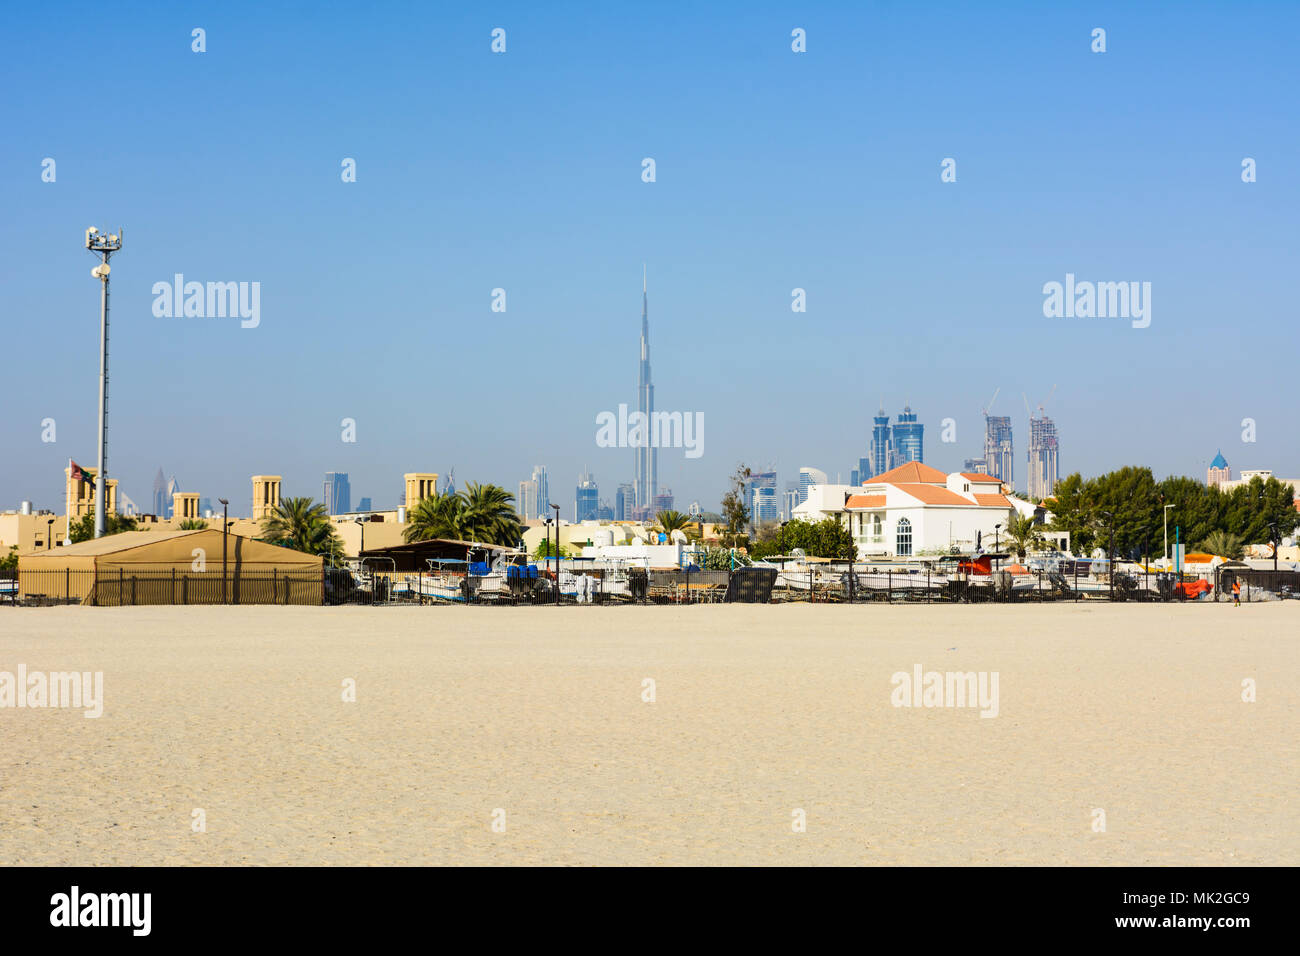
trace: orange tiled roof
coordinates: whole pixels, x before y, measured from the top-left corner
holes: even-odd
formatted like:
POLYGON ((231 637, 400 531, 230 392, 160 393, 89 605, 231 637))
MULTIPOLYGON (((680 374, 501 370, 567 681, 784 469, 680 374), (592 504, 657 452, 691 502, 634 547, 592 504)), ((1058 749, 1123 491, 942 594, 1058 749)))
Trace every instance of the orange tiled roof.
POLYGON ((892 484, 907 483, 921 483, 946 485, 947 475, 939 470, 919 462, 909 462, 874 477, 863 484, 888 483, 892 484))
POLYGON ((886 506, 886 495, 869 495, 861 494, 859 495, 852 495, 847 499, 845 508, 882 508, 886 506))
POLYGON ((960 473, 961 477, 973 482, 990 483, 1000 483, 999 479, 987 474, 975 473, 960 473))
POLYGON ((975 493, 974 496, 978 505, 982 507, 995 507, 1010 508, 1012 506, 1006 496, 1001 494, 985 494, 975 493))
POLYGON ((933 484, 925 483, 893 482, 896 487, 925 504, 938 505, 957 505, 974 506, 974 502, 943 487, 937 487, 933 484))

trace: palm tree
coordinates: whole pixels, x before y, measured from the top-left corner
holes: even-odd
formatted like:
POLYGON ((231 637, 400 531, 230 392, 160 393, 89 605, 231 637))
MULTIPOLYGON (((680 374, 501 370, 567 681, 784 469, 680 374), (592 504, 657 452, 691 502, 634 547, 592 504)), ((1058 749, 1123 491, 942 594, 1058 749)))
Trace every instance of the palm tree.
POLYGON ((517 545, 522 535, 522 525, 513 508, 514 497, 498 485, 470 483, 464 492, 431 496, 420 501, 410 511, 404 537, 407 542, 444 538, 510 546, 517 545))
POLYGON ((1199 550, 1231 560, 1239 559, 1244 551, 1242 540, 1239 536, 1223 530, 1214 530, 1198 546, 1199 550))
POLYGON ((181 521, 178 527, 179 530, 202 530, 207 528, 207 521, 203 519, 193 518, 189 518, 181 521))
POLYGON ((340 559, 344 556, 343 544, 323 504, 316 503, 309 497, 283 497, 274 511, 263 519, 262 530, 263 538, 272 543, 307 553, 340 559))
POLYGON ((503 488, 492 484, 478 484, 469 482, 463 495, 466 504, 467 522, 472 532, 474 540, 485 543, 512 546, 518 543, 522 536, 522 525, 513 507, 514 497, 503 488))
POLYGON ((464 498, 460 493, 443 494, 422 498, 407 514, 407 526, 403 532, 404 541, 410 542, 443 538, 463 541, 466 531, 464 498))
POLYGON ((689 516, 675 510, 665 510, 657 514, 655 527, 671 539, 672 532, 678 530, 685 531, 692 522, 689 516))
POLYGON ((1008 544, 1014 544, 1017 555, 1020 560, 1024 559, 1029 548, 1040 546, 1043 542, 1037 526, 1032 515, 1023 515, 1016 513, 1009 518, 1005 532, 1008 544))

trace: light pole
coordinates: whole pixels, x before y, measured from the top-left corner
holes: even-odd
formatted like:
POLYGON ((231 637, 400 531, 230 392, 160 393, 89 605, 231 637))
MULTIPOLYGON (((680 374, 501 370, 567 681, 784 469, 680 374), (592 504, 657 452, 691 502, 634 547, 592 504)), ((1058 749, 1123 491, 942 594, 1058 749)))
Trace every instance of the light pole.
POLYGON ((360 528, 360 545, 358 553, 358 559, 361 559, 364 548, 364 525, 368 519, 364 517, 359 516, 352 519, 360 528))
POLYGON ((104 236, 96 227, 89 227, 85 234, 85 248, 101 258, 101 262, 92 271, 92 276, 101 281, 101 325, 98 424, 98 456, 95 497, 95 524, 94 537, 99 538, 105 534, 105 510, 107 451, 106 429, 108 368, 109 260, 112 254, 120 250, 122 245, 121 233, 104 236))
POLYGON ((55 519, 50 517, 47 521, 47 550, 51 550, 53 546, 52 539, 52 527, 55 519))
POLYGON ((995 523, 995 546, 994 559, 996 562, 996 555, 1000 552, 999 541, 999 534, 1001 526, 1001 523, 995 523))
POLYGON ((218 498, 219 502, 223 505, 223 530, 222 553, 222 604, 224 605, 227 600, 227 558, 228 508, 229 500, 222 498, 218 498))
POLYGON ((560 506, 552 503, 548 506, 555 511, 555 553, 556 575, 555 579, 556 589, 556 606, 560 605, 560 572, 559 555, 560 545, 559 541, 560 523, 560 506))
POLYGON ((1171 504, 1166 504, 1163 508, 1162 516, 1163 520, 1164 544, 1164 555, 1166 562, 1169 559, 1167 533, 1167 511, 1175 506, 1171 504))

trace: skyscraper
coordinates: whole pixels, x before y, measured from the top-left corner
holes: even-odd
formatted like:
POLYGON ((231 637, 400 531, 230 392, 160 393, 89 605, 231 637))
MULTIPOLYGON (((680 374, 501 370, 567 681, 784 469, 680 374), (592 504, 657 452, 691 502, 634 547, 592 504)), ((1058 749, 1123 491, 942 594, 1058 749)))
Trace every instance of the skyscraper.
POLYGON ((987 464, 984 458, 969 458, 964 460, 962 472, 974 474, 987 474, 987 464))
POLYGON ((162 469, 159 467, 154 480, 151 505, 153 514, 163 519, 166 515, 168 500, 166 496, 166 483, 162 469))
POLYGON ((889 421, 889 417, 883 412, 883 404, 878 413, 873 419, 874 424, 869 449, 870 477, 874 477, 887 471, 891 468, 891 447, 889 421))
POLYGON ((1206 484, 1211 487, 1217 486, 1224 482, 1231 480, 1231 470, 1220 449, 1207 470, 1206 484))
POLYGON ((643 517, 654 520, 660 511, 665 511, 674 510, 674 497, 671 488, 664 487, 656 494, 653 505, 648 515, 643 517))
POLYGON ((580 477, 575 492, 575 521, 596 520, 599 507, 598 488, 589 472, 585 471, 580 477))
POLYGON ((158 516, 170 519, 173 517, 174 507, 174 495, 182 491, 174 474, 169 480, 165 488, 164 511, 158 516))
POLYGON ((635 507, 635 496, 634 483, 622 483, 618 487, 615 497, 614 509, 614 520, 619 521, 632 520, 632 513, 635 507))
POLYGON ((986 416, 985 453, 984 457, 989 475, 998 479, 1009 487, 1014 487, 1014 457, 1011 421, 1009 416, 986 416))
POLYGON ((747 486, 748 494, 748 503, 751 510, 751 520, 754 525, 772 523, 779 521, 780 506, 777 489, 777 476, 775 472, 753 472, 750 476, 747 486))
POLYGON ((322 498, 326 511, 330 515, 337 515, 349 513, 351 509, 349 477, 347 473, 330 472, 325 474, 322 498))
POLYGON ((1055 484, 1058 479, 1058 438, 1054 422, 1044 414, 1039 418, 1030 417, 1030 431, 1028 457, 1027 492, 1031 498, 1043 499, 1051 495, 1055 484))
POLYGON ((538 506, 537 485, 536 481, 530 479, 519 482, 516 504, 517 511, 520 517, 526 520, 538 517, 538 506))
POLYGON ((892 456, 891 467, 914 461, 923 463, 923 439, 924 425, 918 422, 918 417, 907 404, 904 410, 898 417, 898 422, 892 428, 892 456))
POLYGON ((372 501, 371 497, 362 497, 358 504, 358 511, 363 512, 368 512, 372 510, 372 501))
POLYGON ((650 425, 653 420, 654 404, 654 392, 651 376, 648 323, 648 300, 646 276, 643 266, 643 305, 641 317, 641 330, 638 384, 638 410, 642 413, 646 428, 646 443, 635 448, 635 506, 639 508, 653 508, 658 493, 657 478, 657 448, 650 445, 650 425))
POLYGON ((530 516, 544 518, 551 516, 550 504, 552 503, 549 493, 547 473, 545 466, 536 465, 531 476, 536 488, 536 513, 530 516))
POLYGON ((797 482, 787 482, 781 496, 781 520, 791 520, 793 513, 793 509, 800 503, 799 496, 800 492, 799 487, 797 482))
POLYGON ((802 466, 799 470, 798 484, 799 488, 799 504, 803 503, 807 500, 809 487, 813 484, 825 484, 828 480, 826 473, 818 469, 808 466, 802 466))

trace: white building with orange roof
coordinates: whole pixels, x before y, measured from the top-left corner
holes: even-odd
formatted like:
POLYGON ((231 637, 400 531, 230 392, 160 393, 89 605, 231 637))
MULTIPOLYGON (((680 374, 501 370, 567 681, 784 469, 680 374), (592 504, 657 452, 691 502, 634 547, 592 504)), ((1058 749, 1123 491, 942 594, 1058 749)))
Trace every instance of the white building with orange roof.
POLYGON ((854 535, 860 560, 872 557, 909 557, 924 553, 974 550, 977 540, 990 551, 1011 515, 1019 509, 1004 492, 998 479, 985 474, 943 472, 919 462, 909 462, 857 485, 812 485, 807 501, 796 508, 793 517, 816 521, 829 516, 838 518, 854 535))

